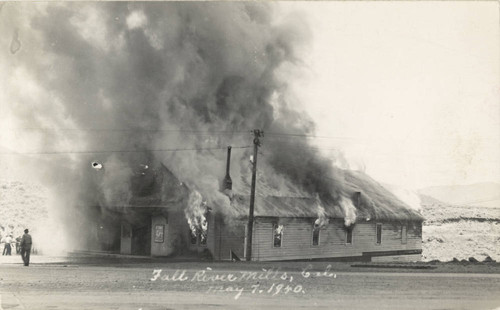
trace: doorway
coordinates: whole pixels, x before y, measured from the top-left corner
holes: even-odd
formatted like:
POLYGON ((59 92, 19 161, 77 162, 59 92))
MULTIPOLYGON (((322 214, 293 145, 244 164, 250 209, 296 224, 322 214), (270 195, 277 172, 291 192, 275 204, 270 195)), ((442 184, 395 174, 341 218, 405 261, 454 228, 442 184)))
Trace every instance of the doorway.
POLYGON ((147 223, 132 224, 132 227, 131 254, 134 255, 150 256, 151 252, 151 228, 150 221, 147 223))

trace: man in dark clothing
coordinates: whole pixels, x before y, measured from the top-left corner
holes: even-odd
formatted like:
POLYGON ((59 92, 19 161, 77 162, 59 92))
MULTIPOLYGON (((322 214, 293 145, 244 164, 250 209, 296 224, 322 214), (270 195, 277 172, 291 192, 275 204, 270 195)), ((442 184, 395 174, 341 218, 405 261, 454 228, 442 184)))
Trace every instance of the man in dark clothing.
POLYGON ((23 260, 24 264, 24 266, 29 266, 30 254, 31 253, 32 239, 30 235, 28 233, 28 229, 23 230, 25 233, 22 237, 20 247, 21 245, 21 256, 23 260))

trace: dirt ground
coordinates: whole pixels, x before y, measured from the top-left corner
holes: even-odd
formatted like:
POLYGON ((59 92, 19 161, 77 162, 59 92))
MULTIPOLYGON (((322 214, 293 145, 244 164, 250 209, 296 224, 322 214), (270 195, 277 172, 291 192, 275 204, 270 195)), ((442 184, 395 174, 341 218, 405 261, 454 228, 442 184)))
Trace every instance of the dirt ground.
POLYGON ((500 309, 500 265, 496 263, 468 264, 415 264, 397 265, 377 264, 370 267, 352 267, 353 263, 325 262, 248 263, 244 262, 187 262, 158 260, 147 258, 90 257, 50 258, 33 256, 32 263, 28 268, 16 261, 20 257, 0 258, 0 270, 1 292, 0 309, 235 309, 500 309))

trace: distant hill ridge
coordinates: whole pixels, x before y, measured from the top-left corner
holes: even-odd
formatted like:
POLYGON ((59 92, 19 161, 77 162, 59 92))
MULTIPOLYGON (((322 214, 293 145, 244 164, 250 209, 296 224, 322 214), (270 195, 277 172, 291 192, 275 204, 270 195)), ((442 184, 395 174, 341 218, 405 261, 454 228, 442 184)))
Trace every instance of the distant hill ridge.
POLYGON ((421 205, 424 206, 431 205, 429 206, 436 205, 450 205, 447 203, 445 203, 437 199, 427 195, 421 194, 419 192, 418 197, 419 195, 421 205))
POLYGON ((432 198, 451 205, 465 205, 487 207, 500 207, 500 184, 492 182, 488 182, 486 183, 479 183, 468 185, 437 186, 424 188, 418 191, 419 194, 428 198, 432 198))

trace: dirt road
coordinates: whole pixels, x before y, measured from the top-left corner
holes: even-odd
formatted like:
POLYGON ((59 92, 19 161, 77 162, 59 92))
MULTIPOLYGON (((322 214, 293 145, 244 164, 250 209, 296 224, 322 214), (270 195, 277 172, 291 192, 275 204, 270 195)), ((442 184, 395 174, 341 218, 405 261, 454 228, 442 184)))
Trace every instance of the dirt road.
POLYGON ((170 264, 150 262, 130 265, 110 264, 105 266, 66 264, 37 264, 27 267, 17 264, 0 264, 1 292, 1 309, 204 309, 495 309, 500 307, 500 273, 453 273, 385 270, 381 271, 356 269, 344 264, 314 263, 295 263, 291 265, 278 265, 194 263, 170 264))

